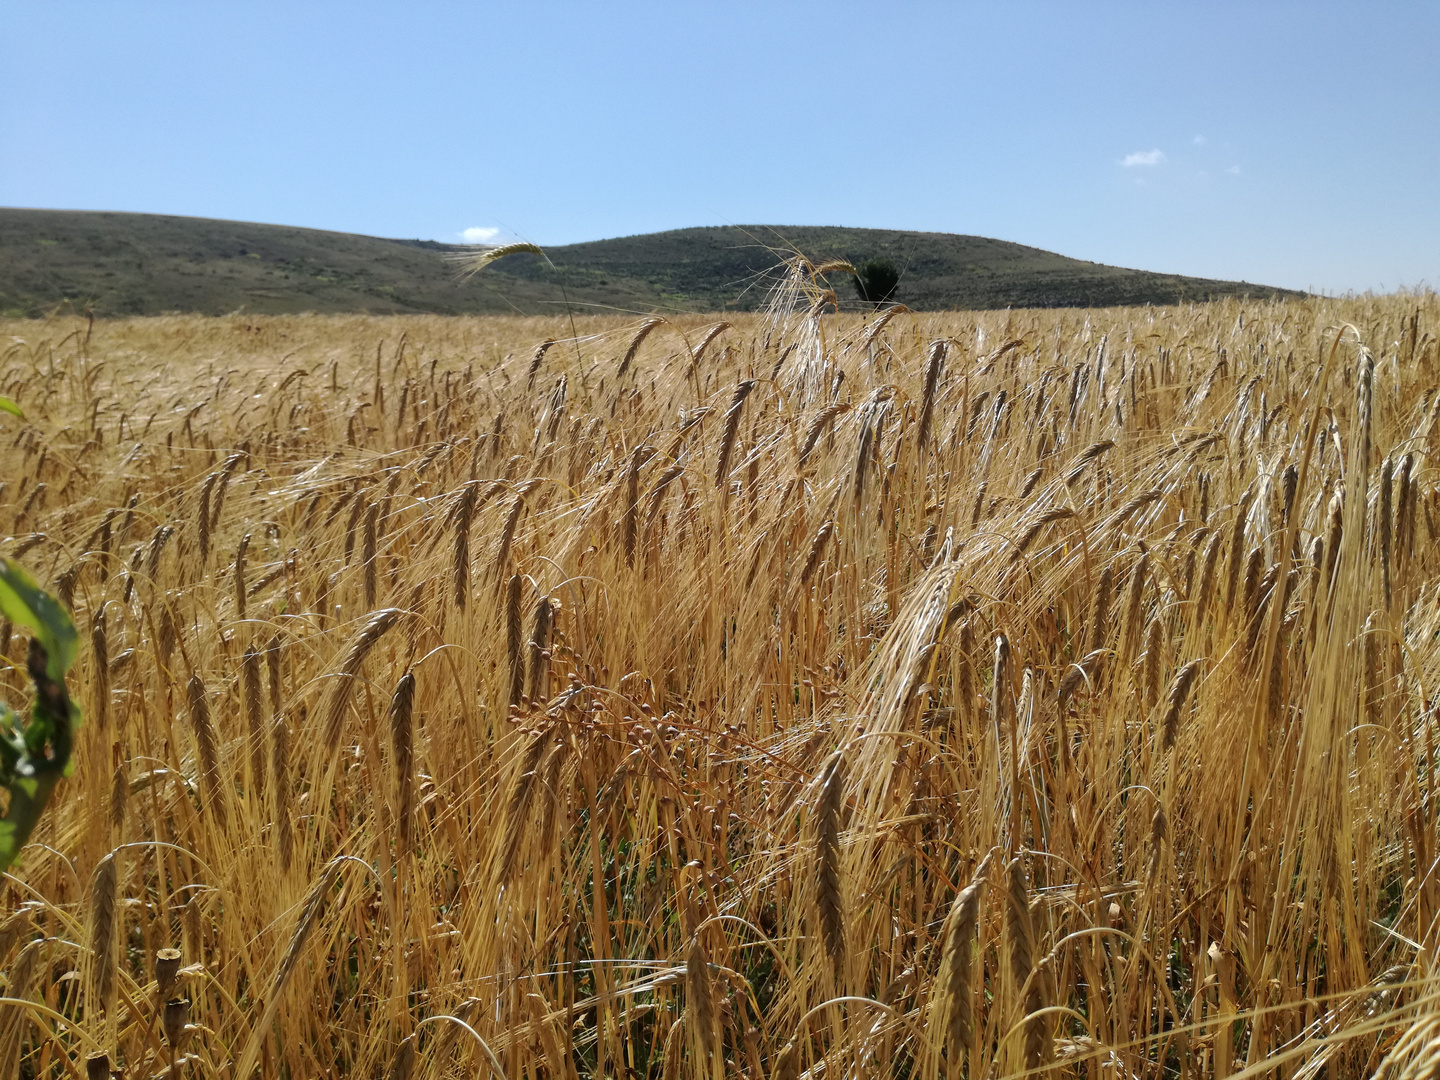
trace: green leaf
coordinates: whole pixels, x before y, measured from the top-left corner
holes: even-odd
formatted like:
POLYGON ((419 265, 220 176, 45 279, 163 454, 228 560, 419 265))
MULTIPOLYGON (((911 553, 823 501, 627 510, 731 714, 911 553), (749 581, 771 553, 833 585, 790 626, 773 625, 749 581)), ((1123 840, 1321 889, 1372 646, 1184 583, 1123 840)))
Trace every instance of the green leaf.
POLYGON ((0 819, 0 871, 7 870, 16 860, 43 812, 53 789, 60 779, 59 773, 55 773, 41 778, 10 784, 11 797, 10 805, 4 819, 0 819))
POLYGON ((56 599, 39 587, 27 572, 11 558, 0 559, 0 612, 14 624, 25 626, 33 630, 48 655, 47 674, 53 681, 61 684, 78 654, 78 636, 70 616, 56 599))
POLYGON ((0 412, 8 413, 22 420, 24 419, 24 414, 20 407, 12 399, 0 394, 0 412))
POLYGON ((31 671, 36 694, 27 725, 8 706, 0 705, 0 780, 9 791, 9 804, 0 823, 0 872, 13 864, 44 810, 54 786, 74 772, 73 736, 80 723, 80 712, 70 700, 64 677, 76 659, 79 640, 70 614, 16 562, 0 558, 0 615, 33 631, 35 643, 46 651, 46 671, 31 671))

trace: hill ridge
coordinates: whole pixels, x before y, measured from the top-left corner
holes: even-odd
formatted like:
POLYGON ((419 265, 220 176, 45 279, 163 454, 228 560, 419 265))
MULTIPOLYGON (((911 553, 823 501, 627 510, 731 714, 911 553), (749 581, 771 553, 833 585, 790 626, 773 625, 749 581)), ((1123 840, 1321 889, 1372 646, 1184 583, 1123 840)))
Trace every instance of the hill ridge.
MULTIPOLYGON (((827 226, 698 226, 546 248, 548 260, 526 254, 507 258, 463 284, 444 255, 476 248, 434 240, 386 238, 305 227, 126 212, 0 208, 0 315, 39 316, 66 301, 105 317, 169 312, 338 313, 536 314, 552 312, 561 304, 632 312, 752 310, 761 306, 781 252, 795 248, 814 260, 891 257, 903 274, 895 299, 916 310, 937 310, 1161 304, 1232 296, 1277 297, 1303 295, 1272 287, 1107 266, 993 238, 934 232, 827 226)), ((831 279, 843 306, 860 307, 847 280, 831 279)))

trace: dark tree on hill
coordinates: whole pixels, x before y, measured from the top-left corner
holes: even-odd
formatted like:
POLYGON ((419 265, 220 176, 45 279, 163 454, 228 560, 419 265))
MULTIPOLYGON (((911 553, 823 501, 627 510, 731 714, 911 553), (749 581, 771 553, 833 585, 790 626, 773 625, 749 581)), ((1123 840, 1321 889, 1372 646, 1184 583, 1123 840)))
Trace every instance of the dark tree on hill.
POLYGON ((884 258, 866 260, 858 266, 855 281, 856 291, 861 300, 873 304, 878 305, 891 299, 899 283, 899 273, 893 262, 884 258))

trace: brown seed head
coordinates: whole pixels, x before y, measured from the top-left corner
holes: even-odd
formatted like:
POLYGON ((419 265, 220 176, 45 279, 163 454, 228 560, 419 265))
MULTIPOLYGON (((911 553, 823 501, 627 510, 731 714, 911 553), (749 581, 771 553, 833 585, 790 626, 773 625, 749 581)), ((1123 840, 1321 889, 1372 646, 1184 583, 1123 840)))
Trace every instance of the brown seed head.
POLYGON ((182 955, 180 950, 175 948, 163 948, 156 953, 155 966, 155 974, 157 985, 157 996, 163 1001, 168 999, 168 995, 174 986, 181 967, 182 955))
POLYGON ((181 1050, 188 1034, 187 1029, 191 1007, 189 1000, 178 998, 166 1001, 162 1014, 162 1027, 166 1041, 173 1051, 181 1050))

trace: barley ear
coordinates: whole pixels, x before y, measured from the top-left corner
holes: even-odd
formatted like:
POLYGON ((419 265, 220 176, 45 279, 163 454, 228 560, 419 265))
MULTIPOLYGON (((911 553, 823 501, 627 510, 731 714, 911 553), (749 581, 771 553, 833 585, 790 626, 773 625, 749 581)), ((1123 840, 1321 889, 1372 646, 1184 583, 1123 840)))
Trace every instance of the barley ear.
POLYGON ((290 732, 283 713, 277 711, 271 724, 271 751, 272 785, 275 807, 274 815, 275 821, 274 832, 282 870, 289 871, 293 850, 293 835, 291 819, 290 748, 290 732))
MULTIPOLYGON (((113 772, 110 803, 110 824, 113 841, 118 844, 123 842, 126 814, 129 797, 129 780, 127 772, 127 762, 117 753, 117 763, 113 772)), ((3 957, 3 950, 0 950, 0 957, 3 957)))
POLYGON ((324 720, 325 744, 333 752, 338 748, 344 720, 356 678, 366 656, 384 634, 392 628, 403 612, 395 607, 372 612, 363 627, 346 648, 333 682, 324 720))
POLYGON ((1378 533, 1384 602, 1388 611, 1393 605, 1392 572, 1392 539, 1394 459, 1388 456, 1382 464, 1375 525, 1378 533))
POLYGON ((549 697, 549 678, 550 662, 549 639, 553 618, 554 606, 548 596, 540 599, 536 609, 530 642, 529 695, 531 701, 536 703, 547 701, 549 697))
POLYGON ((645 320, 632 337, 616 373, 616 382, 622 380, 629 369, 642 344, 654 329, 666 321, 662 318, 656 317, 645 320))
POLYGON ((206 807, 212 812, 223 830, 226 823, 226 811, 221 780, 217 735, 211 718, 207 690, 198 675, 192 675, 187 684, 188 711, 202 768, 202 785, 206 807))
POLYGON ((933 424, 933 416, 939 383, 949 343, 942 338, 931 343, 925 373, 920 416, 917 433, 917 446, 922 450, 927 446, 933 424))
POLYGON ((801 586, 808 585, 816 570, 824 553, 827 544, 835 529, 834 519, 827 519, 820 527, 811 544, 800 578, 801 586))
POLYGON ((509 667, 511 680, 509 702, 511 706, 517 705, 524 691, 525 662, 523 651, 522 592, 523 580, 521 575, 515 574, 509 580, 506 614, 506 626, 509 667))
POLYGON ((415 1041, 415 1035, 411 1034, 401 1041, 398 1047, 387 1076, 387 1080, 411 1080, 416 1062, 415 1041))
POLYGON ((980 899, 993 855, 993 851, 981 861, 967 886, 958 893, 951 907, 944 932, 941 967, 937 980, 936 1008, 942 1009, 946 1055, 946 1073, 948 1080, 959 1080, 964 1062, 975 1047, 971 947, 976 935, 980 899))
POLYGON ((1102 647, 1105 643, 1105 633, 1113 583, 1113 568, 1107 564, 1101 572, 1092 609, 1089 645, 1089 651, 1093 651, 1102 647))
POLYGON ((737 386, 730 405, 725 415, 715 477, 715 487, 723 489, 729 473, 730 463, 745 401, 755 386, 755 380, 748 379, 740 382, 737 386))
POLYGON ((242 656, 242 685, 250 755, 252 794, 258 798, 263 798, 265 787, 265 741, 262 722, 263 708, 261 698, 260 652, 250 647, 242 656))
POLYGON ((702 1076, 709 1060, 716 1051, 716 1012, 708 958, 698 935, 691 940, 687 956, 685 981, 687 1004, 687 1027, 691 1037, 693 1057, 702 1076))
POLYGON ((843 968, 845 946, 841 873, 840 868, 840 816, 845 776, 845 765, 842 752, 837 751, 827 762, 820 776, 816 823, 817 899, 825 948, 837 977, 843 968))
POLYGON ((1168 836, 1168 820, 1163 807, 1157 806, 1151 822, 1149 861, 1147 867, 1147 880, 1153 882, 1158 874, 1163 854, 1164 845, 1168 836))
POLYGON ((336 880, 341 862, 348 856, 333 857, 325 866, 307 894, 297 923, 271 983, 259 1022, 255 1025, 240 1057, 238 1066, 231 1075, 234 1080, 249 1080, 256 1066, 262 1040, 268 1036, 284 990, 309 938, 319 921, 327 898, 336 880))
POLYGON ((459 266, 461 280, 467 280, 482 269, 499 259, 515 254, 528 253, 545 257, 542 249, 530 242, 517 242, 486 249, 477 253, 458 253, 451 259, 459 266))
POLYGON ((1176 740, 1181 715, 1202 662, 1199 658, 1190 661, 1179 670, 1172 680, 1168 694, 1166 711, 1162 724, 1162 747, 1167 750, 1173 747, 1176 740))
POLYGON ((235 557, 233 571, 236 612, 236 619, 244 620, 246 616, 246 602, 247 598, 245 574, 246 570, 246 558, 251 538, 251 534, 247 533, 242 536, 238 544, 235 557))
POLYGON ((114 852, 103 857, 96 866, 91 891, 91 951, 95 974, 94 984, 99 1002, 108 1016, 113 1013, 116 966, 115 948, 116 934, 117 870, 114 852))
POLYGON ((455 508, 453 517, 455 532, 452 570, 453 578, 453 595, 456 608, 465 609, 469 586, 470 568, 469 541, 472 519, 478 493, 478 482, 473 482, 466 485, 455 508))
POLYGON ((405 672, 397 685, 392 698, 389 715, 396 781, 396 812, 399 833, 398 854, 402 856, 411 850, 413 842, 414 792, 413 733, 411 721, 415 688, 414 668, 405 672))
POLYGON ((109 662, 105 610, 103 605, 94 617, 91 633, 93 665, 91 673, 91 718, 95 725, 103 731, 107 726, 110 692, 109 662))
POLYGON ((769 1080, 799 1080, 801 1069, 799 1035, 786 1042, 776 1056, 770 1074, 769 1080))
POLYGON ((1015 857, 1008 866, 1008 888, 1006 900, 1006 923, 1010 976, 1018 998, 1015 1003, 1024 1022, 1024 1066, 1027 1071, 1037 1070, 1050 1055, 1048 1017, 1035 1015, 1043 1008, 1042 973, 1037 970, 1034 959, 1037 945, 1029 895, 1029 886, 1022 859, 1015 857))

